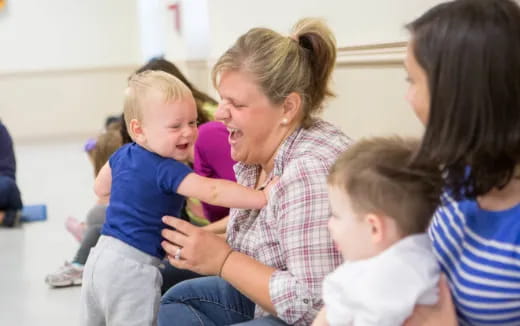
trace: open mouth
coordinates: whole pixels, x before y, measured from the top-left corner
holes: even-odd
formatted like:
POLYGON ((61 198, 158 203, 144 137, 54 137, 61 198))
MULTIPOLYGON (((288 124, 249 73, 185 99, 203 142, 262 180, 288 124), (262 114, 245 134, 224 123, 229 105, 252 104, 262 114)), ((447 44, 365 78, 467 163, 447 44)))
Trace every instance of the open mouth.
POLYGON ((229 128, 228 126, 229 136, 229 143, 232 144, 236 142, 243 134, 239 129, 235 128, 229 128))
POLYGON ((180 150, 185 150, 187 149, 189 144, 187 142, 186 144, 182 144, 176 145, 176 148, 180 150))

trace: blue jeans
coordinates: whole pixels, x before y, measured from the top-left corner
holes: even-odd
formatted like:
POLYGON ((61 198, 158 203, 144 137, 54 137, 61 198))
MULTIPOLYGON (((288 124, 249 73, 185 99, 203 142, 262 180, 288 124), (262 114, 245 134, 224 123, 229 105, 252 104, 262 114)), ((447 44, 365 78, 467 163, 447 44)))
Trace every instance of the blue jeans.
POLYGON ((3 211, 5 214, 0 226, 8 227, 12 227, 16 226, 19 220, 19 216, 17 215, 17 211, 22 209, 23 205, 22 204, 20 192, 14 179, 8 176, 0 175, 0 211, 3 211))
POLYGON ((191 325, 210 326, 233 325, 237 324, 246 326, 261 325, 286 325, 284 322, 274 317, 269 317, 253 320, 254 316, 255 304, 249 299, 224 280, 218 277, 204 277, 195 279, 184 281, 176 285, 166 292, 162 298, 158 316, 158 326, 179 325, 191 325))
POLYGON ((196 273, 189 270, 185 270, 176 268, 170 264, 167 260, 163 260, 163 264, 158 268, 162 276, 163 282, 161 289, 161 294, 165 294, 169 289, 178 284, 184 281, 191 279, 202 277, 202 275, 196 273))
POLYGON ((20 192, 14 179, 9 177, 0 175, 0 210, 19 210, 23 208, 20 192))

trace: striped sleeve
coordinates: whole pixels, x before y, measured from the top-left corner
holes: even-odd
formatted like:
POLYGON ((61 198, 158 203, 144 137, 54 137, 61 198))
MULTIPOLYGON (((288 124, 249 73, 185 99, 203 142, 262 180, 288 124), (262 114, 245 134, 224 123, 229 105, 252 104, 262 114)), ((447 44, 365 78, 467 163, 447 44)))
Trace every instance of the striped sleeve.
POLYGON ((464 325, 520 325, 520 208, 499 212, 491 212, 480 209, 475 201, 455 201, 449 194, 444 194, 442 198, 442 204, 438 209, 433 219, 429 232, 434 248, 434 252, 449 280, 460 323, 464 325))

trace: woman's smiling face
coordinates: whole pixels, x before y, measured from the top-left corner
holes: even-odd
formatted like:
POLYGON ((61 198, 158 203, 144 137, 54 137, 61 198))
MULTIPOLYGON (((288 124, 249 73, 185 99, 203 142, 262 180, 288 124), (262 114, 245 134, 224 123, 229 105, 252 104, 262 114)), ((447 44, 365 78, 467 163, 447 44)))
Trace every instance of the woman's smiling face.
POLYGON ((226 71, 221 74, 218 89, 221 99, 215 118, 224 122, 230 132, 229 139, 231 146, 231 155, 234 160, 250 164, 265 164, 271 160, 282 140, 280 136, 280 122, 283 118, 283 112, 282 105, 274 105, 258 86, 251 74, 239 71, 226 71))

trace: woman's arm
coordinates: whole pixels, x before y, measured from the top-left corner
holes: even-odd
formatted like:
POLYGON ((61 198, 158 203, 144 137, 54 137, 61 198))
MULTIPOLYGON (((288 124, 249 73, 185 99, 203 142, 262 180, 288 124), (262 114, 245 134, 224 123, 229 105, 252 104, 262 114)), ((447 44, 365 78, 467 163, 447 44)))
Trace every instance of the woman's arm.
POLYGON ((200 176, 195 173, 191 173, 186 176, 177 189, 177 193, 187 197, 193 197, 210 204, 224 207, 250 209, 259 209, 265 206, 267 202, 266 195, 263 191, 258 191, 227 180, 219 179, 214 179, 200 176))
POLYGON ((226 260, 223 265, 222 272, 220 276, 234 286, 239 291, 272 315, 276 316, 276 311, 270 297, 269 284, 271 276, 277 269, 264 265, 253 258, 237 251, 233 251, 226 260))
POLYGON ((267 266, 246 255, 232 250, 224 239, 210 232, 206 231, 187 222, 173 217, 164 217, 163 222, 176 230, 164 229, 161 235, 168 241, 163 241, 162 245, 168 257, 169 262, 177 268, 188 269, 203 275, 218 275, 224 278, 242 293, 271 313, 275 314, 275 310, 269 295, 269 280, 275 269, 267 266), (174 258, 179 247, 182 247, 180 260, 174 258))
POLYGON ((439 302, 434 306, 420 305, 416 306, 412 315, 408 318, 403 326, 436 326, 440 325, 447 326, 457 326, 457 319, 455 309, 446 277, 442 274, 439 283, 439 302))

